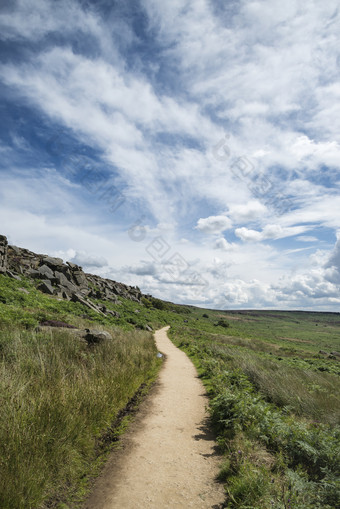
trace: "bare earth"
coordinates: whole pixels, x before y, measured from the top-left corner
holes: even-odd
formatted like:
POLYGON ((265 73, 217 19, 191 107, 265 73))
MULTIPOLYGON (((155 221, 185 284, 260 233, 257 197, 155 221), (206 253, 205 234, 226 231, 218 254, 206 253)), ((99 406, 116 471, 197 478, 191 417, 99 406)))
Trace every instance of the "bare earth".
POLYGON ((220 461, 215 452, 216 445, 206 425, 207 414, 205 410, 207 399, 203 385, 197 377, 195 368, 184 352, 174 346, 167 336, 167 327, 155 332, 155 338, 158 349, 167 356, 160 374, 158 386, 142 405, 140 415, 123 440, 123 449, 113 454, 97 483, 93 492, 83 509, 161 509, 184 508, 219 508, 223 506, 224 494, 223 486, 214 481, 220 461))

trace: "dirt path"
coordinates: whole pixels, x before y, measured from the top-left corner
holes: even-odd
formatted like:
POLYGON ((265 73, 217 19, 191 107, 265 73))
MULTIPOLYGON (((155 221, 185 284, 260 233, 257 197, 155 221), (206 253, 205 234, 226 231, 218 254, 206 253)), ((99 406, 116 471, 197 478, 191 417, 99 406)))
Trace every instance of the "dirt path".
POLYGON ((142 405, 141 414, 123 440, 123 450, 115 453, 97 483, 93 493, 83 509, 158 509, 187 508, 221 508, 224 497, 224 487, 214 481, 220 460, 215 451, 216 445, 206 425, 207 415, 205 409, 207 402, 204 388, 193 365, 186 355, 172 344, 166 335, 167 327, 155 332, 156 343, 159 350, 167 356, 155 390, 142 405))

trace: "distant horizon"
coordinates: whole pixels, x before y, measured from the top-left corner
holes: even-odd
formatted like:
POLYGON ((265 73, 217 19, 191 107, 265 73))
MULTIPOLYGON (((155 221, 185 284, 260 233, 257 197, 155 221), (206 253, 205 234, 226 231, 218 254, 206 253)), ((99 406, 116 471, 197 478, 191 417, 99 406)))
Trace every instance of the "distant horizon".
POLYGON ((24 246, 35 252, 44 251, 82 266, 87 271, 134 286, 165 300, 214 309, 303 309, 336 312, 340 309, 340 43, 340 12, 337 1, 305 3, 301 0, 220 2, 216 0, 113 2, 109 0, 4 0, 0 7, 0 172, 1 176, 0 207, 3 228, 11 244, 24 246))

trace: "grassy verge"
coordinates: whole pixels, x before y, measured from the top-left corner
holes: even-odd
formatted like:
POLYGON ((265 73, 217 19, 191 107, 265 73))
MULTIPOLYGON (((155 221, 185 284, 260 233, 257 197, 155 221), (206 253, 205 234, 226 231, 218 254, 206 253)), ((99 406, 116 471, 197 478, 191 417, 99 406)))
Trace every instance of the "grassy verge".
MULTIPOLYGON (((211 400, 211 415, 219 436, 219 443, 226 454, 219 478, 225 482, 227 497, 226 506, 234 508, 296 508, 307 509, 340 507, 340 430, 339 421, 340 409, 339 392, 340 386, 337 371, 319 371, 311 364, 298 362, 292 367, 290 353, 280 350, 280 343, 269 346, 268 342, 235 336, 235 325, 232 336, 228 336, 229 328, 224 332, 208 332, 209 324, 204 331, 192 326, 173 327, 171 333, 173 340, 192 357, 209 391, 211 400)), ((320 358, 321 363, 327 362, 320 358)))
POLYGON ((161 361, 157 357, 157 351, 151 333, 138 330, 126 321, 124 329, 118 326, 114 318, 97 315, 78 303, 60 301, 42 294, 27 280, 16 281, 0 275, 0 505, 1 509, 34 509, 52 507, 76 507, 88 489, 90 476, 97 472, 104 458, 126 425, 128 418, 121 413, 127 404, 134 406, 141 387, 146 391, 149 384, 156 378, 161 361), (35 332, 34 327, 44 320, 58 320, 83 328, 104 329, 112 334, 113 339, 91 346, 67 329, 35 332))
POLYGON ((41 507, 49 500, 62 495, 67 499, 81 478, 88 473, 95 458, 101 436, 112 424, 120 411, 143 383, 147 382, 155 376, 158 366, 155 347, 151 334, 143 332, 114 332, 114 339, 91 348, 85 343, 66 332, 56 332, 50 335, 21 331, 2 331, 0 337, 1 358, 0 369, 1 392, 0 443, 0 462, 1 468, 0 491, 0 506, 4 509, 41 507))

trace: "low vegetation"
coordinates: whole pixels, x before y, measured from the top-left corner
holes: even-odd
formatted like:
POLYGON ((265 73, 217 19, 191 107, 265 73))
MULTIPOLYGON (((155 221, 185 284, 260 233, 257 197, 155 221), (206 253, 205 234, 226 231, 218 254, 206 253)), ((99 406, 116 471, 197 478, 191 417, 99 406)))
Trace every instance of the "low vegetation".
POLYGON ((86 491, 90 475, 94 473, 120 432, 121 423, 116 421, 119 414, 140 389, 150 384, 157 374, 160 363, 151 333, 134 330, 123 330, 109 323, 95 326, 110 332, 114 339, 92 346, 72 333, 72 329, 64 328, 37 332, 31 327, 45 320, 56 319, 58 324, 68 322, 84 327, 94 326, 88 318, 83 318, 84 309, 78 304, 51 299, 39 293, 27 282, 19 282, 0 276, 2 287, 2 303, 0 307, 0 382, 1 405, 0 424, 0 508, 5 509, 24 509, 46 507, 56 507, 58 502, 72 501, 74 507, 86 491), (17 288, 19 284, 30 293, 20 292, 17 288))
POLYGON ((119 314, 115 316, 101 316, 79 303, 63 301, 41 294, 25 277, 18 281, 0 275, 0 376, 2 413, 0 419, 0 507, 6 509, 77 508, 88 488, 89 479, 98 469, 123 426, 117 418, 134 395, 156 377, 160 364, 150 330, 170 324, 171 339, 192 357, 209 392, 211 417, 225 458, 219 477, 226 490, 226 507, 235 508, 288 509, 336 508, 340 506, 340 364, 339 347, 340 315, 333 313, 234 311, 222 312, 177 305, 150 297, 139 303, 120 298, 116 303, 97 300, 96 303, 119 314), (114 338, 92 346, 75 336, 71 327, 35 330, 41 323, 107 330, 114 338))
MULTIPOLYGON (((206 319, 205 331, 196 326, 197 320, 192 320, 190 324, 171 328, 172 339, 192 357, 208 389, 211 400, 210 408, 212 420, 218 433, 221 450, 225 452, 225 460, 220 473, 220 480, 225 483, 228 508, 335 508, 340 506, 340 397, 339 361, 337 356, 317 353, 318 344, 313 333, 306 340, 306 329, 313 327, 310 314, 301 314, 298 322, 288 313, 281 313, 275 324, 272 312, 268 318, 272 323, 271 333, 255 333, 266 326, 267 312, 259 313, 255 317, 250 313, 232 313, 229 317, 232 326, 226 331, 212 332, 215 318, 211 315, 210 326, 206 319), (280 334, 285 327, 290 347, 284 346, 280 334), (245 334, 244 330, 250 330, 251 334, 245 334)), ((334 324, 336 315, 318 314, 318 325, 332 327, 332 332, 327 332, 327 342, 323 342, 324 347, 334 351, 338 343, 338 330, 334 324)))

